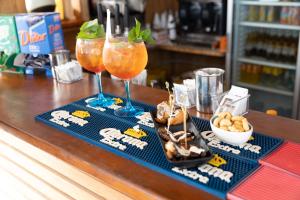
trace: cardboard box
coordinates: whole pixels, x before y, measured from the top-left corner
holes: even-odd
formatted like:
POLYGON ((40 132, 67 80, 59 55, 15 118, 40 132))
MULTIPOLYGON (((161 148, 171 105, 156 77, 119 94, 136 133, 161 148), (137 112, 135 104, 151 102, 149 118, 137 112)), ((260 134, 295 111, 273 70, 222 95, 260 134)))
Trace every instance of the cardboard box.
POLYGON ((17 31, 16 27, 15 18, 14 16, 10 16, 6 15, 8 16, 0 16, 0 51, 4 52, 7 56, 9 56, 16 53, 19 53, 20 51, 18 39, 17 31))
POLYGON ((16 18, 16 23, 21 52, 29 54, 48 54, 56 50, 64 49, 64 41, 61 23, 60 17, 61 16, 57 13, 50 12, 52 13, 36 13, 20 14, 16 15, 15 20, 16 18))

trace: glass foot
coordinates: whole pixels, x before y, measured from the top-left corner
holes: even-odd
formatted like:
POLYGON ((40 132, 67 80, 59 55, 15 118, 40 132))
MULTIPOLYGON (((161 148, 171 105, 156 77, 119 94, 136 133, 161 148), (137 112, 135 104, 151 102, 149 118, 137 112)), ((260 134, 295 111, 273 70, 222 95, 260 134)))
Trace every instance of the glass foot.
POLYGON ((113 99, 109 98, 102 96, 104 97, 98 98, 94 98, 89 100, 87 103, 89 106, 94 107, 100 106, 101 107, 106 107, 111 105, 115 103, 115 101, 113 99))
POLYGON ((116 110, 114 112, 115 115, 121 117, 134 117, 142 113, 143 111, 144 113, 144 109, 140 107, 134 106, 132 107, 123 107, 116 110))

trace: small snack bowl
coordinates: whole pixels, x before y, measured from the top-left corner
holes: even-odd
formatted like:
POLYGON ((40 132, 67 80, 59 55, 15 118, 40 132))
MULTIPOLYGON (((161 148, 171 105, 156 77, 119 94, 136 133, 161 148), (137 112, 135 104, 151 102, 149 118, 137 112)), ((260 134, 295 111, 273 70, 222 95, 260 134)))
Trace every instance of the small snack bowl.
POLYGON ((217 117, 218 116, 213 116, 210 121, 210 125, 212 130, 219 139, 224 142, 235 146, 238 146, 247 142, 250 138, 253 132, 253 126, 250 124, 249 123, 250 128, 248 131, 240 132, 229 131, 216 127, 213 123, 213 122, 217 117))

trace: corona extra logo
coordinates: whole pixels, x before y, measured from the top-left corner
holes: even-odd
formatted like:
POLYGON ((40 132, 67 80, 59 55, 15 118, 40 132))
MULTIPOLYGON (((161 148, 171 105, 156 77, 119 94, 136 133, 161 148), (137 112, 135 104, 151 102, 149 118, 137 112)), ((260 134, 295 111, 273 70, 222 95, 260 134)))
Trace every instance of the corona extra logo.
POLYGON ((113 98, 113 100, 114 100, 116 105, 119 104, 123 103, 123 100, 119 98, 113 98))
POLYGON ((248 141, 251 141, 255 139, 253 138, 255 137, 251 136, 248 141))
POLYGON ((40 34, 36 32, 32 32, 30 35, 28 31, 19 31, 20 39, 21 46, 24 46, 30 43, 34 43, 42 41, 46 39, 46 33, 44 33, 40 34))
POLYGON ((147 136, 147 135, 144 131, 139 129, 139 125, 138 125, 136 126, 135 126, 132 128, 127 129, 124 133, 125 134, 133 137, 136 138, 140 139, 141 138, 147 136))
POLYGON ((72 115, 83 119, 86 118, 90 117, 90 113, 88 111, 84 111, 76 110, 76 111, 72 113, 72 115))
POLYGON ((227 164, 227 161, 221 157, 217 154, 214 154, 214 156, 208 163, 216 167, 218 167, 222 165, 227 164))

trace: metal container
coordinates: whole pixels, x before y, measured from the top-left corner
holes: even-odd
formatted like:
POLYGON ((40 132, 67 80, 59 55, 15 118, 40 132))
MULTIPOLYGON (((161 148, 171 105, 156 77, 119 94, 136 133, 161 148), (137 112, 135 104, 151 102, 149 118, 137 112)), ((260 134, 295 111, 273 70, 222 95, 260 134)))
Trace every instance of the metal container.
POLYGON ((55 51, 50 54, 49 55, 51 67, 52 72, 53 76, 53 78, 57 79, 56 67, 64 64, 71 61, 70 55, 70 51, 68 50, 58 50, 56 51, 55 51))
POLYGON ((58 50, 54 52, 50 54, 49 54, 51 66, 53 67, 61 65, 66 63, 70 61, 71 61, 70 56, 70 51, 68 50, 58 50))
POLYGON ((218 103, 217 97, 223 93, 223 82, 224 70, 217 68, 204 68, 195 72, 196 88, 196 109, 201 112, 206 113, 212 113, 217 109, 218 103))

